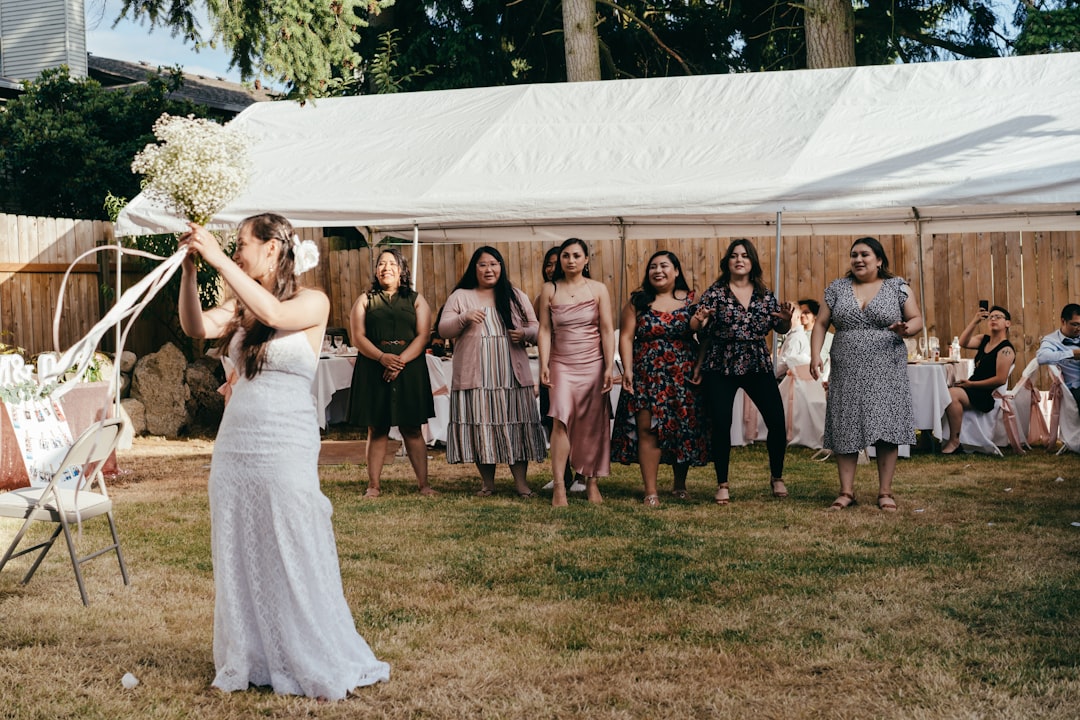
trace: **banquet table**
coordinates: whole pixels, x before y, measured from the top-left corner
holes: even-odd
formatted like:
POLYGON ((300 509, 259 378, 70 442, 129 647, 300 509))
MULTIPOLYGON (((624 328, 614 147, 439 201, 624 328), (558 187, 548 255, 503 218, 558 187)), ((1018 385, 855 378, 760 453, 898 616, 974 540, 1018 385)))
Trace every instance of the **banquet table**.
POLYGON ((944 420, 944 413, 951 400, 948 388, 958 380, 967 378, 972 370, 973 363, 970 359, 957 362, 909 362, 907 368, 912 398, 912 405, 916 429, 930 431, 939 441, 945 439, 944 420))
POLYGON ((312 388, 312 393, 315 399, 320 428, 325 429, 328 423, 343 422, 346 418, 348 393, 339 391, 347 390, 351 386, 353 371, 356 360, 356 354, 349 355, 333 355, 320 357, 312 388))
MULTIPOLYGON (((78 384, 66 392, 60 399, 72 436, 77 437, 93 423, 113 415, 114 409, 109 392, 110 382, 90 382, 78 384)), ((29 480, 19 444, 6 409, 0 407, 0 491, 29 486, 29 480)), ((115 451, 101 468, 106 476, 116 475, 119 471, 115 451)))
MULTIPOLYGON (((348 390, 351 386, 356 355, 332 355, 320 358, 312 388, 312 392, 318 411, 320 428, 325 429, 327 425, 343 422, 347 419, 348 390)), ((425 428, 425 436, 429 444, 436 441, 445 442, 449 415, 449 387, 452 374, 452 364, 449 358, 439 358, 429 353, 425 357, 428 367, 436 415, 425 428)), ((401 439, 392 430, 391 439, 401 439)))

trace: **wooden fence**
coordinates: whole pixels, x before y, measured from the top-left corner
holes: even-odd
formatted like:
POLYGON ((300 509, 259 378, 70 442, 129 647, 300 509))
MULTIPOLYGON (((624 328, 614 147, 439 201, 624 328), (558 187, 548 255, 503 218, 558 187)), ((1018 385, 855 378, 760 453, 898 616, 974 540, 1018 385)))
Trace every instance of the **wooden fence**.
MULTIPOLYGON (((1013 318, 1010 336, 1019 353, 1013 381, 1035 353, 1042 336, 1058 327, 1061 306, 1080 300, 1080 232, 934 234, 923 238, 923 286, 920 281, 918 238, 909 235, 879 236, 895 273, 909 279, 921 303, 930 334, 938 336, 944 348, 964 328, 982 298, 1010 309, 1013 318)), ((113 242, 108 223, 0 215, 0 331, 10 331, 4 340, 24 346, 32 353, 51 348, 51 324, 62 273, 77 255, 96 244, 113 242)), ((616 314, 643 277, 647 258, 658 249, 672 250, 680 259, 689 284, 700 293, 719 275, 719 263, 729 239, 690 239, 591 243, 590 274, 610 288, 616 314)), ((856 236, 799 236, 783 238, 780 282, 776 291, 781 300, 822 299, 825 286, 848 270, 847 253, 856 236)), ((303 229, 299 234, 318 243, 324 262, 303 277, 305 283, 323 288, 331 298, 331 326, 347 327, 350 306, 370 284, 375 259, 371 248, 337 250, 319 229, 303 229)), ((73 277, 61 321, 61 346, 66 347, 101 317, 98 287, 112 284, 107 258, 101 263, 81 263, 73 277)), ((435 311, 451 292, 478 244, 422 244, 415 273, 418 287, 435 311)), ((510 280, 533 298, 541 291, 541 260, 547 247, 529 243, 495 243, 506 262, 510 280)), ((750 237, 759 253, 768 286, 774 285, 775 237, 750 237)), ((128 346, 140 352, 156 349, 162 341, 160 333, 149 328, 133 334, 128 346)), ((1050 387, 1045 370, 1040 377, 1040 387, 1050 387)), ((403 248, 408 259, 412 248, 403 248)))
MULTIPOLYGON (((924 236, 922 282, 920 278, 918 237, 907 235, 879 236, 895 273, 909 279, 923 310, 928 332, 938 337, 944 349, 962 331, 976 311, 980 298, 1009 309, 1013 319, 1010 337, 1018 352, 1013 382, 1036 353, 1041 337, 1060 326, 1060 310, 1067 302, 1080 302, 1080 232, 1018 232, 1014 233, 970 233, 924 236)), ((616 314, 634 289, 641 284, 649 256, 658 249, 670 250, 679 257, 689 285, 700 293, 720 275, 719 263, 730 239, 628 240, 624 250, 614 241, 591 243, 590 271, 593 277, 605 283, 612 294, 616 314)), ((775 292, 781 300, 823 299, 825 286, 848 271, 848 250, 858 236, 798 236, 782 238, 780 283, 775 292)), ((463 272, 477 244, 429 245, 421 246, 417 285, 435 309, 444 302, 463 272)), ((533 298, 540 292, 542 257, 547 248, 527 243, 495 243, 506 262, 511 281, 533 298)), ((758 251, 767 284, 773 286, 776 257, 775 236, 749 238, 758 251)), ((352 273, 361 265, 365 274, 352 278, 352 286, 365 288, 370 281, 370 255, 357 257, 349 263, 352 273)), ((332 295, 332 304, 347 313, 350 297, 332 295)), ((1040 375, 1040 387, 1049 388, 1049 378, 1044 369, 1040 375)))
MULTIPOLYGON (((0 214, 0 334, 0 342, 21 346, 34 353, 53 348, 53 319, 64 272, 80 254, 111 239, 111 227, 107 222, 16 216, 0 214)), ((99 292, 103 269, 96 258, 91 256, 73 267, 67 285, 59 329, 60 346, 66 348, 87 333, 101 316, 103 307, 99 292)))

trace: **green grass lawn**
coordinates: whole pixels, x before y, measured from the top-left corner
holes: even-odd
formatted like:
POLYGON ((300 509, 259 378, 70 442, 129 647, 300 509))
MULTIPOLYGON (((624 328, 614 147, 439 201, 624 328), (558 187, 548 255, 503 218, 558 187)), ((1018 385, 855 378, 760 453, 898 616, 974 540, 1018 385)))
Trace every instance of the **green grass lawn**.
MULTIPOLYGON (((1080 457, 1033 454, 1003 458, 922 456, 900 461, 895 488, 900 512, 885 515, 876 508, 875 466, 861 466, 855 490, 861 504, 838 514, 823 511, 837 492, 836 464, 813 461, 808 450, 791 449, 786 474, 791 498, 771 498, 764 448, 733 450, 730 507, 712 504, 715 479, 708 467, 691 471, 688 502, 662 494, 662 508, 645 508, 637 466, 616 466, 601 486, 606 502, 596 507, 573 495, 570 508, 552 510, 549 497, 517 499, 505 468, 500 468, 495 497, 473 497, 480 484, 471 468, 449 467, 433 452, 431 479, 441 496, 421 498, 404 459, 387 466, 380 499, 363 500, 363 467, 323 466, 323 489, 332 501, 345 590, 361 633, 392 668, 391 680, 335 705, 274 695, 264 689, 224 695, 210 689, 213 593, 205 483, 210 445, 176 443, 177 453, 128 451, 120 459, 128 474, 113 486, 133 584, 125 589, 111 560, 96 560, 88 570, 91 608, 82 608, 69 565, 58 547, 29 585, 19 586, 21 566, 0 573, 0 605, 7 620, 0 629, 0 718, 184 718, 208 717, 521 718, 1072 718, 1080 703, 1080 520, 1080 457), (119 685, 125 671, 143 681, 129 692, 119 685)), ((531 468, 534 489, 551 478, 548 466, 531 468)), ((100 536, 101 528, 86 525, 86 541, 100 536)), ((670 472, 661 471, 661 487, 670 487, 670 472)))

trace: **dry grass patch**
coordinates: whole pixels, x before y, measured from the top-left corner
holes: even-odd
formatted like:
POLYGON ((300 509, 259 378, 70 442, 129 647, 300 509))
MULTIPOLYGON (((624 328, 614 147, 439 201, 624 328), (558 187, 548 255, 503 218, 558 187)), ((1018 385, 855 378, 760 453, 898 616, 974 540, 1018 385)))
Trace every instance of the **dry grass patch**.
MULTIPOLYGON (((120 458, 126 473, 113 487, 134 585, 125 589, 108 558, 90 564, 87 580, 92 606, 84 610, 62 553, 49 558, 27 588, 14 570, 0 574, 0 605, 11 622, 0 629, 2 717, 179 718, 211 717, 532 718, 833 718, 1073 717, 1080 693, 1077 547, 1080 465, 1078 457, 945 458, 925 455, 901 462, 896 483, 901 512, 887 516, 874 507, 873 468, 860 468, 856 494, 866 503, 839 514, 822 511, 835 495, 835 465, 812 462, 802 449, 789 453, 789 500, 770 498, 763 448, 734 451, 731 507, 711 504, 714 481, 708 468, 691 472, 689 502, 668 498, 656 511, 642 507, 637 467, 615 467, 600 508, 572 498, 570 509, 553 512, 546 499, 519 500, 503 467, 494 498, 473 497, 480 484, 472 467, 448 466, 433 452, 431 474, 440 497, 420 498, 406 460, 387 465, 379 500, 361 499, 367 476, 359 465, 321 466, 323 489, 332 500, 344 585, 361 632, 393 669, 390 683, 362 690, 357 698, 331 705, 259 691, 226 695, 210 690, 213 589, 205 486, 212 444, 143 441, 120 458), (122 691, 118 679, 129 670, 143 681, 134 691, 122 691)), ((529 479, 535 489, 551 478, 548 467, 535 467, 529 479)))

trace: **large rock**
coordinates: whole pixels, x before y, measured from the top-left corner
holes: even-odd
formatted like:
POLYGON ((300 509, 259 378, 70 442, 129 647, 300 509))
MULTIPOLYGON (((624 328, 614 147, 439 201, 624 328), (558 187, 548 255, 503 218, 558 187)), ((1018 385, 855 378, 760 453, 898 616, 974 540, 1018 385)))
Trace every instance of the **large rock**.
POLYGON ((220 423, 224 410, 224 396, 217 391, 224 382, 224 372, 220 361, 205 356, 198 359, 187 368, 185 377, 190 393, 188 404, 188 412, 194 426, 206 430, 216 431, 220 423))
POLYGON ((121 353, 119 365, 122 373, 131 373, 135 366, 138 357, 133 352, 125 350, 121 353))
POLYGON ((145 409, 140 401, 129 398, 121 399, 120 408, 120 415, 126 422, 124 430, 118 442, 117 449, 130 449, 132 445, 132 439, 136 436, 141 435, 146 432, 145 417, 145 409))
POLYGON ((163 346, 158 352, 147 355, 138 360, 132 374, 131 398, 141 401, 145 409, 146 429, 148 433, 174 439, 189 423, 187 403, 191 395, 184 379, 188 363, 182 352, 174 345, 170 343, 163 346))

